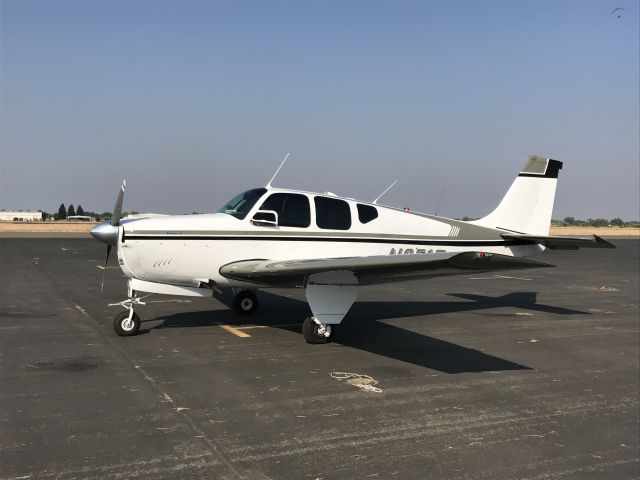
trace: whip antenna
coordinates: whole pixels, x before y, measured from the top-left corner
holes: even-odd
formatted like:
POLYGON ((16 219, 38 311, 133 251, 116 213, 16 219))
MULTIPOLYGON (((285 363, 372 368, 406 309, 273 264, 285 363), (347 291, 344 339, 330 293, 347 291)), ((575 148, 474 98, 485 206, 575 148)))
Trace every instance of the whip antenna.
POLYGON ((276 177, 280 170, 283 166, 291 154, 287 153, 282 162, 274 174, 271 178, 266 186, 266 188, 270 188, 273 181, 276 177))
POLYGON ((436 205, 435 214, 433 214, 437 217, 440 204, 446 191, 446 184, 443 188, 443 189, 438 200, 437 207, 436 205))
POLYGON ((376 204, 377 204, 378 200, 380 200, 395 184, 399 181, 397 180, 396 180, 386 189, 371 203, 376 204))

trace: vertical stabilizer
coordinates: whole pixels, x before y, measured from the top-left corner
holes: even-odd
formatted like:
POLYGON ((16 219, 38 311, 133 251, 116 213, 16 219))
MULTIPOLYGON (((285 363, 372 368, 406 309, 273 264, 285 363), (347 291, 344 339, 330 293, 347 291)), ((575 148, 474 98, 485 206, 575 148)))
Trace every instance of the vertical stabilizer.
POLYGON ((559 172, 562 167, 562 162, 537 156, 531 156, 497 207, 487 216, 471 223, 487 227, 503 229, 509 231, 537 235, 548 235, 554 203, 557 180, 559 172))

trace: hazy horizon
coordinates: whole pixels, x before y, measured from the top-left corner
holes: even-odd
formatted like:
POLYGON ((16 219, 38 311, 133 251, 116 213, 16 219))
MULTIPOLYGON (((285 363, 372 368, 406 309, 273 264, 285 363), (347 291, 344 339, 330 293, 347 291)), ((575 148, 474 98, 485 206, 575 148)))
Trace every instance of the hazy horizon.
POLYGON ((60 203, 98 212, 111 211, 122 178, 127 180, 124 210, 165 213, 212 212, 241 190, 265 185, 287 152, 292 154, 273 186, 338 194, 371 202, 395 179, 400 180, 381 203, 432 213, 444 188, 438 214, 449 217, 481 217, 495 207, 530 153, 563 160, 553 217, 640 219, 640 92, 639 3, 634 1, 486 2, 479 1, 329 2, 12 1, 2 0, 0 6, 0 208, 56 212, 60 203), (615 7, 624 7, 621 19, 610 13, 615 7))

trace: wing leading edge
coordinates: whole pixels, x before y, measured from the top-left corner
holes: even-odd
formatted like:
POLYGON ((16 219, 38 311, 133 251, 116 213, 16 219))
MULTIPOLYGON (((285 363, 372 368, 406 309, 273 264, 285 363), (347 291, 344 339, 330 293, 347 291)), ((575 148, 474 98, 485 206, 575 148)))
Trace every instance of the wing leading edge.
POLYGON ((391 255, 300 260, 276 261, 260 259, 238 261, 220 267, 220 274, 231 279, 269 286, 290 287, 304 287, 310 275, 326 272, 352 272, 360 285, 383 283, 418 278, 428 278, 444 276, 466 274, 470 271, 486 271, 549 267, 552 265, 523 258, 479 252, 468 252, 458 253, 439 253, 403 255, 391 255))

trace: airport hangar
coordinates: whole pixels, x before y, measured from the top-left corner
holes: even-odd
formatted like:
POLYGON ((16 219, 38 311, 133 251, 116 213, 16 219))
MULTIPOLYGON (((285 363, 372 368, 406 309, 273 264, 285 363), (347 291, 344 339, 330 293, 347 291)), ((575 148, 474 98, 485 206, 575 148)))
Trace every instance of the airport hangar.
POLYGON ((8 211, 2 210, 0 213, 0 221, 43 221, 43 213, 39 211, 8 211))

